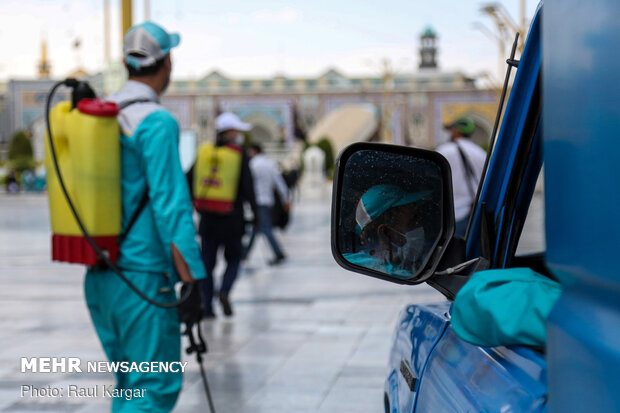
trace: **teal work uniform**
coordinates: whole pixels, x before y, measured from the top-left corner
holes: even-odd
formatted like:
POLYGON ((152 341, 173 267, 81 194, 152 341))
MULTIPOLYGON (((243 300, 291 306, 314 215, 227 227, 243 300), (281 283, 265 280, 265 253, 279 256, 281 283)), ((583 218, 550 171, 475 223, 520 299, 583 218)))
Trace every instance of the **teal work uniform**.
POLYGON ((364 251, 354 253, 344 253, 343 256, 346 260, 353 264, 366 268, 375 270, 379 272, 405 279, 412 276, 411 272, 397 267, 387 260, 375 257, 364 251))
MULTIPOLYGON (((118 264, 125 274, 145 295, 162 302, 175 301, 174 284, 180 280, 172 261, 171 244, 175 245, 185 260, 194 279, 204 279, 205 273, 195 235, 189 191, 180 163, 178 150, 179 128, 175 119, 159 104, 156 92, 144 83, 129 80, 123 89, 108 98, 120 104, 133 100, 149 100, 133 104, 122 110, 118 117, 121 128, 122 208, 123 229, 127 226, 147 189, 149 201, 121 245, 118 264)), ((175 309, 162 309, 146 302, 136 294, 113 272, 90 268, 85 277, 85 295, 90 314, 106 355, 110 361, 148 362, 155 361, 169 362, 180 361, 180 328, 175 309)), ((117 388, 143 390, 143 397, 112 398, 112 412, 170 412, 175 405, 182 383, 182 373, 153 373, 132 372, 117 374, 117 388)))

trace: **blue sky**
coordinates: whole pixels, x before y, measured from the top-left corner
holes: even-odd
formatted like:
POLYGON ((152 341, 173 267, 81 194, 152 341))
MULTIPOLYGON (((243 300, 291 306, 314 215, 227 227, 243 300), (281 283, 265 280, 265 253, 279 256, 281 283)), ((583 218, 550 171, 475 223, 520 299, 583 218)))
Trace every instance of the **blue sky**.
MULTIPOLYGON (((426 26, 431 25, 439 34, 439 62, 443 70, 459 70, 471 75, 485 71, 497 74, 498 48, 495 42, 473 27, 476 21, 492 28, 492 21, 480 13, 480 6, 486 2, 470 0, 434 0, 330 1, 238 0, 216 1, 180 0, 173 1, 151 0, 151 19, 161 24, 170 31, 178 31, 182 38, 181 44, 173 53, 175 78, 198 78, 215 69, 231 76, 251 76, 262 77, 282 73, 293 76, 316 76, 332 66, 349 75, 378 73, 381 60, 387 57, 398 72, 409 72, 417 68, 419 35, 426 26)), ((103 0, 0 0, 0 41, 4 52, 0 58, 0 79, 34 77, 42 37, 48 40, 53 76, 65 76, 79 64, 94 72, 103 66, 103 0), (76 38, 83 40, 79 54, 71 46, 76 38)), ((120 55, 119 0, 111 0, 112 56, 118 59, 120 55)), ((515 20, 519 15, 519 0, 502 0, 502 4, 515 20)), ((134 23, 143 20, 143 0, 134 0, 134 23)), ((531 19, 537 4, 534 0, 527 0, 526 16, 531 19)))

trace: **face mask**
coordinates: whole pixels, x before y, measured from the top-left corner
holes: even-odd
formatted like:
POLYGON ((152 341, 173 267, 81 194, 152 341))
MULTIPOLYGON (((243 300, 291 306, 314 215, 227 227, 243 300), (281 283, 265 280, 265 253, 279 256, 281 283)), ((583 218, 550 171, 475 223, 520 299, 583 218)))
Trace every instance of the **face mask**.
POLYGON ((242 133, 238 133, 235 139, 235 143, 240 146, 243 144, 244 140, 244 134, 242 133))
POLYGON ((406 241, 401 246, 391 242, 393 248, 390 261, 398 268, 416 273, 418 270, 422 260, 424 251, 424 242, 425 240, 423 227, 419 227, 404 234, 400 233, 406 241))

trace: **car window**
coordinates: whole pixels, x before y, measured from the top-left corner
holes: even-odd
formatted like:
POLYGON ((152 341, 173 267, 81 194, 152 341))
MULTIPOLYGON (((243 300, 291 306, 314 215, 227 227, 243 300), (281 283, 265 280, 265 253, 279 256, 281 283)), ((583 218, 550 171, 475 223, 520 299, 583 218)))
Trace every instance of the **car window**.
POLYGON ((544 187, 543 183, 544 171, 542 168, 536 184, 536 188, 529 207, 528 212, 520 238, 517 247, 516 256, 543 252, 546 250, 545 237, 545 219, 544 196, 544 187))

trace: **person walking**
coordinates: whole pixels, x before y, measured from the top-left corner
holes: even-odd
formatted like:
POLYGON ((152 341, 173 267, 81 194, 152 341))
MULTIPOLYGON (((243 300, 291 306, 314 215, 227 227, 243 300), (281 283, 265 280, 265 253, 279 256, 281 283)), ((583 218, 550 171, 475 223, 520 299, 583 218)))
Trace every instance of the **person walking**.
MULTIPOLYGON (((129 77, 123 88, 107 98, 119 105, 121 161, 122 221, 124 238, 120 242, 118 266, 132 283, 147 296, 161 302, 172 302, 176 300, 174 285, 177 281, 192 282, 206 277, 192 219, 192 205, 178 153, 179 127, 175 119, 160 103, 159 99, 169 83, 172 66, 170 50, 179 44, 179 34, 170 34, 157 24, 146 22, 132 27, 124 37, 123 54, 129 77)), ((85 296, 92 320, 107 357, 112 362, 181 362, 180 327, 176 308, 160 308, 146 302, 133 291, 111 270, 101 264, 89 268, 85 278, 85 296)), ((126 373, 119 371, 116 375, 118 389, 144 389, 143 397, 112 399, 112 412, 170 412, 176 403, 183 381, 181 373, 131 371, 126 373)))
POLYGON ((207 318, 215 317, 212 305, 214 290, 213 272, 215 267, 218 250, 223 247, 226 266, 219 292, 219 299, 223 312, 227 316, 231 316, 233 312, 229 296, 238 273, 243 253, 242 238, 245 232, 244 204, 248 204, 256 214, 256 205, 253 182, 247 154, 241 146, 243 132, 251 129, 251 125, 243 122, 232 112, 224 112, 217 117, 216 122, 217 137, 215 145, 206 142, 200 147, 195 165, 188 171, 188 180, 191 184, 195 208, 200 214, 199 233, 202 240, 202 256, 207 275, 202 285, 204 304, 204 313, 207 318))
POLYGON ((279 195, 282 202, 283 208, 286 212, 290 209, 289 194, 288 188, 283 178, 281 173, 273 161, 266 157, 263 153, 262 147, 256 143, 251 145, 249 151, 251 159, 250 166, 254 180, 254 188, 256 195, 258 216, 245 252, 245 256, 247 257, 257 234, 262 233, 268 241, 272 249, 275 256, 268 264, 275 265, 282 263, 286 258, 273 233, 272 220, 272 209, 275 204, 274 195, 279 195))
POLYGON ((480 147, 469 139, 475 129, 475 124, 470 117, 464 116, 445 126, 450 133, 450 141, 441 145, 437 149, 449 162, 452 172, 452 176, 455 218, 456 222, 455 235, 461 237, 465 236, 472 205, 475 201, 477 191, 486 158, 486 152, 480 147))
POLYGON ((7 176, 5 180, 6 190, 7 193, 15 193, 19 192, 20 188, 17 178, 15 170, 11 170, 7 176))

